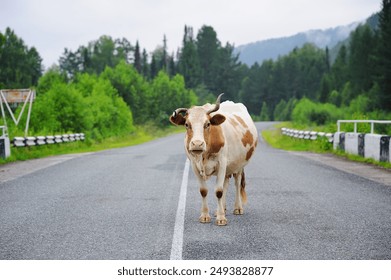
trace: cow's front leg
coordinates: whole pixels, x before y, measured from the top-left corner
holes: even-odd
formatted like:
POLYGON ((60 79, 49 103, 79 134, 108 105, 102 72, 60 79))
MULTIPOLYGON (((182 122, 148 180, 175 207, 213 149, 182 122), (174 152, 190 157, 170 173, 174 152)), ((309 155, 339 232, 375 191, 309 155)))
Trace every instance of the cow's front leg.
POLYGON ((225 187, 226 179, 225 173, 226 167, 226 163, 221 161, 220 165, 219 170, 217 177, 215 192, 217 199, 216 224, 220 226, 228 225, 227 224, 227 220, 225 216, 225 197, 224 193, 227 189, 226 185, 225 187), (224 188, 222 187, 225 186, 224 188))
POLYGON ((209 210, 207 200, 208 189, 204 183, 200 188, 200 193, 202 198, 202 202, 201 215, 199 219, 200 222, 203 223, 210 223, 211 221, 211 217, 209 214, 209 210))
MULTIPOLYGON (((222 201, 224 209, 225 214, 227 210, 226 202, 226 198, 228 190, 229 182, 229 176, 227 176, 224 181, 223 192, 222 201)), ((215 216, 217 216, 217 211, 216 209, 215 216)))
POLYGON ((194 166, 192 162, 192 167, 195 174, 199 183, 200 188, 200 192, 202 200, 201 214, 198 220, 202 223, 210 223, 211 221, 211 216, 209 215, 209 211, 207 199, 208 189, 206 183, 206 182, 202 176, 200 175, 198 170, 195 165, 194 166))

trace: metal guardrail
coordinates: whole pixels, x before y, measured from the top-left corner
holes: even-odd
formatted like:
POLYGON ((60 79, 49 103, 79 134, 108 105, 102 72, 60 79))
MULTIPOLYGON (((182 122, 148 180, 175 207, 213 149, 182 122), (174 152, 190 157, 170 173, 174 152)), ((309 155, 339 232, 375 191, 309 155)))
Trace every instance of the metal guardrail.
POLYGON ((47 136, 25 137, 15 137, 12 141, 13 146, 16 147, 39 146, 42 145, 60 143, 72 142, 81 140, 81 141, 85 140, 85 134, 83 133, 78 133, 74 134, 67 134, 61 135, 47 136))
POLYGON ((375 123, 380 124, 391 124, 391 121, 385 120, 338 120, 337 123, 337 132, 340 132, 340 129, 341 123, 354 123, 354 133, 357 133, 357 123, 370 123, 371 125, 371 132, 369 133, 373 134, 374 132, 374 125, 375 123))
POLYGON ((320 137, 326 137, 328 141, 328 142, 332 143, 333 141, 334 134, 330 133, 321 132, 313 131, 307 131, 292 129, 285 128, 281 128, 282 134, 285 135, 296 138, 300 139, 311 140, 317 140, 319 136, 320 137))

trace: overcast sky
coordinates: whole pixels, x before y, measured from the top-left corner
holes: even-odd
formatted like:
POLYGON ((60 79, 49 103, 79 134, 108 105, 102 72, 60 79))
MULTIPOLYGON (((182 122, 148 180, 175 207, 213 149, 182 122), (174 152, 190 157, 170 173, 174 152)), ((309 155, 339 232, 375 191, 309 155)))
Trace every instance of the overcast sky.
POLYGON ((219 39, 224 45, 227 41, 236 46, 265 39, 291 35, 311 29, 324 29, 363 20, 381 9, 381 0, 220 0, 0 0, 0 32, 4 33, 6 27, 13 29, 18 37, 22 38, 29 47, 35 46, 43 59, 43 64, 47 67, 57 62, 66 47, 74 52, 78 47, 98 38, 102 35, 110 35, 113 39, 125 37, 134 45, 137 39, 141 47, 151 53, 162 42, 165 33, 169 50, 174 51, 180 47, 185 25, 192 26, 196 35, 202 25, 211 25, 216 31, 219 39))

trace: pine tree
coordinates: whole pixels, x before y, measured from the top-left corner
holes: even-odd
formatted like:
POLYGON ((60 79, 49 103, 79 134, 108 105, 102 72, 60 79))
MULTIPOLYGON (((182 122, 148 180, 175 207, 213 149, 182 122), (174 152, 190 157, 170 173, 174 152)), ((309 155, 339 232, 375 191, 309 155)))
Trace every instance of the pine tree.
POLYGON ((136 43, 134 54, 134 62, 133 64, 136 70, 140 73, 142 73, 142 67, 140 51, 139 43, 137 40, 136 43))
POLYGON ((155 56, 153 53, 152 56, 150 67, 150 77, 151 79, 155 78, 155 77, 157 74, 159 70, 158 63, 156 60, 155 56))
POLYGON ((163 42, 162 54, 160 63, 159 63, 161 67, 160 68, 167 72, 169 75, 168 70, 169 72, 168 65, 168 61, 167 46, 167 42, 166 35, 164 35, 163 42))
POLYGON ((260 120, 263 121, 270 121, 270 116, 268 107, 265 101, 264 103, 263 101, 261 110, 260 115, 260 120))
POLYGON ((27 47, 22 39, 19 38, 8 26, 4 34, 0 33, 0 88, 25 88, 33 86, 37 84, 39 78, 42 74, 42 60, 38 52, 34 47, 30 48, 27 47))
POLYGON ((373 85, 373 56, 375 53, 375 40, 374 35, 368 25, 364 25, 359 27, 354 31, 353 31, 350 37, 350 53, 348 67, 349 65, 350 80, 352 83, 352 87, 353 91, 357 92, 357 95, 361 93, 369 90, 373 85))
POLYGON ((388 111, 391 111, 391 0, 382 0, 382 9, 379 15, 379 30, 380 34, 379 43, 379 47, 377 57, 377 64, 379 71, 380 77, 378 81, 380 88, 380 92, 378 98, 378 103, 379 107, 388 111))
POLYGON ((347 49, 345 45, 342 45, 339 51, 335 61, 331 68, 331 73, 333 78, 334 86, 333 84, 333 89, 340 91, 343 89, 344 84, 348 81, 349 77, 348 68, 348 64, 347 49))
POLYGON ((201 82, 201 69, 197 52, 196 45, 193 38, 193 28, 185 26, 184 35, 183 39, 181 52, 179 56, 178 65, 178 69, 179 73, 183 75, 185 80, 186 86, 189 88, 194 88, 198 86, 201 82))
POLYGON ((217 88, 215 84, 217 74, 217 55, 220 44, 219 40, 217 39, 217 35, 213 27, 204 25, 200 30, 197 35, 197 41, 196 43, 198 55, 202 72, 202 80, 203 82, 211 92, 216 92, 217 88))
POLYGON ((146 49, 143 49, 142 58, 142 75, 147 79, 151 78, 150 77, 150 68, 148 62, 148 55, 146 49))

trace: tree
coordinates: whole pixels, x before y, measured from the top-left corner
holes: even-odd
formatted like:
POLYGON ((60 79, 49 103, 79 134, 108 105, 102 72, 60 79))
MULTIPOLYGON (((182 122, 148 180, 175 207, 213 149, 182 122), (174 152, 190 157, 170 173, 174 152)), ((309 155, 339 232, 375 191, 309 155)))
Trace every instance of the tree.
POLYGON ((148 62, 148 55, 146 50, 144 49, 143 48, 142 59, 142 75, 147 79, 151 78, 150 77, 150 68, 148 62))
POLYGON ((268 107, 265 101, 264 103, 263 101, 261 110, 260 115, 260 120, 263 121, 270 121, 270 116, 268 107))
POLYGON ((136 43, 134 55, 134 62, 133 64, 136 70, 140 73, 142 73, 142 65, 140 51, 138 40, 136 43))
POLYGON ((284 121, 288 120, 287 117, 288 116, 283 115, 284 109, 285 109, 287 105, 286 101, 282 99, 277 105, 275 108, 273 115, 273 119, 276 121, 284 121))
POLYGON ((159 68, 158 61, 157 61, 155 53, 153 53, 152 56, 150 67, 150 78, 153 79, 157 74, 159 70, 159 68))
POLYGON ((374 62, 373 58, 375 53, 376 46, 376 42, 372 31, 368 25, 361 25, 355 29, 352 33, 350 37, 350 48, 349 64, 348 64, 350 76, 350 80, 352 84, 353 91, 359 94, 367 91, 373 86, 374 66, 374 62))
POLYGON ((376 60, 379 71, 379 75, 378 82, 380 89, 378 97, 377 95, 379 109, 380 108, 391 112, 391 0, 382 0, 382 9, 379 15, 379 31, 380 35, 379 42, 378 46, 379 46, 376 60))
POLYGON ((220 44, 219 40, 217 38, 217 34, 213 28, 214 27, 204 25, 199 31, 197 35, 197 41, 196 43, 198 56, 202 73, 201 72, 203 82, 207 87, 210 91, 215 92, 218 90, 215 84, 217 74, 217 55, 220 44))
POLYGON ((345 45, 342 45, 338 52, 336 59, 334 63, 331 68, 332 81, 333 85, 331 87, 336 90, 341 91, 344 85, 349 79, 348 58, 347 49, 345 45))
POLYGON ((64 54, 59 58, 60 69, 67 74, 68 78, 73 79, 77 73, 85 73, 96 74, 98 75, 103 72, 106 67, 115 67, 119 62, 124 60, 128 63, 131 63, 131 53, 133 52, 133 48, 129 42, 125 39, 120 40, 118 39, 114 40, 109 36, 101 36, 98 40, 89 42, 87 47, 81 45, 75 53, 65 48, 64 54))
POLYGON ((38 52, 34 47, 30 48, 25 45, 23 40, 19 38, 8 26, 4 34, 0 33, 0 88, 26 88, 37 85, 38 81, 42 74, 43 67, 42 66, 42 60, 38 52))
POLYGON ((171 79, 165 71, 161 70, 151 83, 151 91, 153 102, 152 106, 150 108, 150 118, 155 121, 156 124, 164 126, 168 123, 167 121, 169 117, 172 113, 173 109, 181 107, 185 107, 189 108, 197 102, 197 98, 192 90, 186 89, 184 79, 182 75, 176 75, 171 79))
POLYGON ((182 47, 178 62, 178 69, 179 73, 183 75, 185 80, 187 88, 194 88, 198 86, 201 82, 201 68, 197 51, 197 48, 193 38, 193 28, 185 26, 184 36, 182 43, 182 47))
POLYGON ((218 48, 217 55, 215 60, 216 64, 215 71, 214 76, 215 74, 214 86, 216 90, 216 93, 220 93, 224 92, 225 94, 224 98, 235 101, 238 101, 239 99, 240 84, 243 78, 241 68, 241 63, 237 61, 239 60, 239 55, 234 55, 234 46, 227 43, 225 47, 218 48))
POLYGON ((163 40, 163 47, 161 48, 161 52, 160 65, 160 69, 162 69, 168 73, 169 75, 168 68, 168 60, 169 60, 167 52, 167 40, 166 35, 164 35, 163 40))
POLYGON ((106 68, 102 74, 102 78, 109 80, 112 85, 130 108, 133 114, 134 122, 138 124, 146 122, 146 120, 150 118, 149 111, 151 108, 153 100, 151 96, 150 90, 148 85, 144 78, 139 74, 133 65, 128 65, 125 61, 121 61, 115 68, 106 68))

